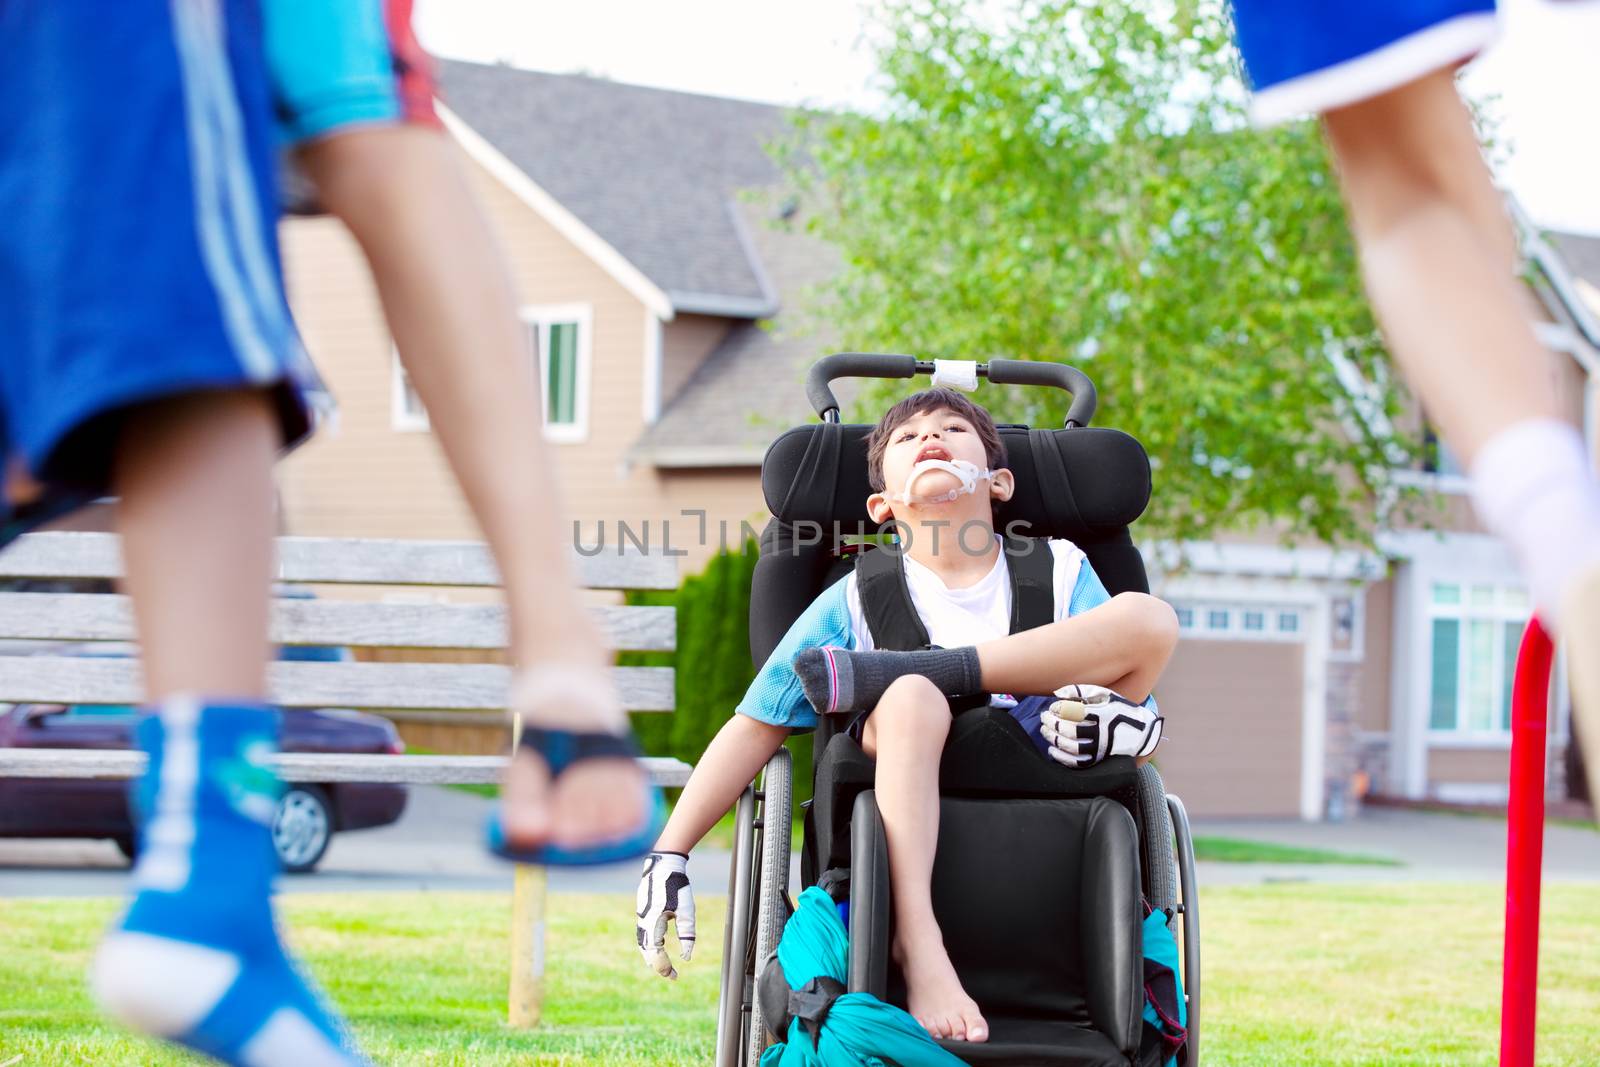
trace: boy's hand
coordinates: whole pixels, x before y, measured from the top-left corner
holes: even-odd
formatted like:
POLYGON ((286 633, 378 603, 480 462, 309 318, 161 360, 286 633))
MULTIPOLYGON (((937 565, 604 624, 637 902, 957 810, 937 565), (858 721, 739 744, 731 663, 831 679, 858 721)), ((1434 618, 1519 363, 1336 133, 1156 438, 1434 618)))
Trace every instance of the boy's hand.
POLYGON ((646 964, 663 977, 675 980, 678 976, 664 945, 668 919, 675 919, 682 960, 688 962, 694 949, 696 930, 695 905, 686 869, 688 858, 686 854, 673 852, 651 852, 645 861, 636 897, 637 912, 636 939, 646 964))
POLYGON ((1112 690, 1095 685, 1070 685, 1056 691, 1057 700, 1041 715, 1041 733, 1048 746, 1048 756, 1067 766, 1079 768, 1095 765, 1110 755, 1149 756, 1161 741, 1163 718, 1150 708, 1130 702, 1112 690))

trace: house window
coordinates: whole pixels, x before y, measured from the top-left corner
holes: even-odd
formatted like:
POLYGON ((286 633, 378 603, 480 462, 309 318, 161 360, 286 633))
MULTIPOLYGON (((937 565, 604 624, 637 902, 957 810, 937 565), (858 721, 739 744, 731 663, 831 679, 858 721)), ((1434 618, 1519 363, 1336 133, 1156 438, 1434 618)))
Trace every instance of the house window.
POLYGON ((1428 473, 1448 476, 1461 477, 1465 475, 1464 470, 1446 445, 1431 426, 1425 426, 1423 433, 1423 442, 1422 469, 1428 473))
POLYGON ((1297 642, 1301 640, 1298 610, 1275 604, 1246 604, 1198 600, 1192 601, 1172 601, 1181 633, 1208 640, 1261 641, 1297 642))
POLYGON ((1510 698, 1518 644, 1530 610, 1523 590, 1486 583, 1438 583, 1433 584, 1430 596, 1431 633, 1429 727, 1433 733, 1470 737, 1502 737, 1509 732, 1510 698))
POLYGON ((545 436, 552 441, 579 442, 587 439, 590 379, 591 310, 585 305, 555 307, 532 307, 523 309, 522 316, 528 335, 528 342, 536 361, 542 398, 545 436))
POLYGON ((392 428, 398 432, 424 432, 430 429, 429 416, 408 376, 396 350, 391 354, 392 366, 392 399, 391 420, 392 428))

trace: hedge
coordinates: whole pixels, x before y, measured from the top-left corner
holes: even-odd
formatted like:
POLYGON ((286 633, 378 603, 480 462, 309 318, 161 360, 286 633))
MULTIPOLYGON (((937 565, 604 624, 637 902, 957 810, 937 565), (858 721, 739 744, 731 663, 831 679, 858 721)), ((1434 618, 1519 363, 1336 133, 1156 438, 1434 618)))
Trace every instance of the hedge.
MULTIPOLYGON (((640 713, 632 717, 637 738, 647 755, 670 756, 697 765, 707 746, 732 713, 756 674, 747 639, 751 583, 758 552, 756 542, 749 539, 739 551, 719 550, 700 573, 686 577, 676 591, 629 591, 626 602, 639 605, 671 605, 677 607, 677 650, 673 653, 625 653, 620 659, 623 664, 674 666, 676 707, 670 715, 640 713)), ((795 757, 797 799, 810 797, 811 734, 791 738, 788 744, 795 757)))

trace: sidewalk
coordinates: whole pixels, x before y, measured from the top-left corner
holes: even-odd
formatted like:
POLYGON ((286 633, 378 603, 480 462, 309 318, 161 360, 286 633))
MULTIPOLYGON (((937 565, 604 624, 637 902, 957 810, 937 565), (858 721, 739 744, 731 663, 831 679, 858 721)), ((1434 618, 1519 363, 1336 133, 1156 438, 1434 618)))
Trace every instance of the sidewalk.
MULTIPOLYGON (((1400 867, 1321 864, 1199 864, 1201 884, 1244 884, 1277 881, 1504 881, 1506 823, 1503 819, 1369 806, 1356 817, 1340 823, 1310 823, 1297 820, 1196 820, 1193 830, 1196 836, 1221 837, 1390 858, 1405 864, 1400 867)), ((1544 849, 1544 878, 1549 881, 1600 881, 1600 831, 1547 824, 1544 849)))
MULTIPOLYGON (((1307 823, 1296 820, 1197 820, 1195 834, 1394 858, 1404 867, 1316 864, 1200 863, 1197 876, 1202 886, 1283 882, 1504 881, 1505 824, 1503 820, 1389 808, 1366 808, 1359 817, 1343 823, 1307 823)), ((512 868, 486 853, 480 832, 493 802, 454 790, 414 786, 406 815, 393 827, 336 836, 317 874, 280 878, 279 892, 510 890, 512 868)), ((109 842, 0 840, 0 896, 118 896, 127 891, 127 864, 109 842)), ((1600 832, 1567 826, 1547 826, 1544 869, 1546 880, 1600 882, 1600 832)), ((605 867, 550 872, 550 892, 635 892, 640 864, 634 861, 605 867)), ((726 851, 698 849, 691 860, 691 876, 699 894, 725 894, 730 857, 726 851)))

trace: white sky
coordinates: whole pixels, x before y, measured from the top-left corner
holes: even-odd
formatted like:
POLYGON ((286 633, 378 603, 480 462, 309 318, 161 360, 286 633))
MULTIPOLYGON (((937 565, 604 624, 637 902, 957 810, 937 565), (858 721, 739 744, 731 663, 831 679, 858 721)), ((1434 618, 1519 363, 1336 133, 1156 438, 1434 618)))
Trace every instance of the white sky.
MULTIPOLYGON (((439 55, 558 72, 586 72, 623 82, 780 103, 872 106, 872 60, 862 41, 869 0, 588 0, 563 4, 502 0, 416 0, 416 26, 424 44, 439 55)), ((1504 38, 1475 64, 1464 81, 1470 93, 1499 95, 1503 134, 1513 151, 1500 175, 1538 223, 1552 228, 1600 235, 1600 24, 1600 2, 1575 3, 1568 0, 1503 0, 1504 38)))

